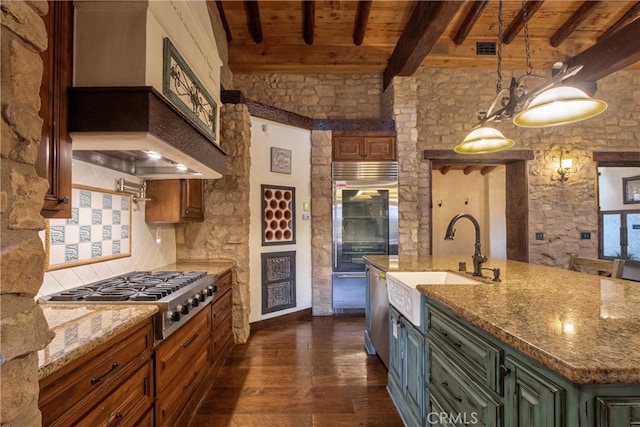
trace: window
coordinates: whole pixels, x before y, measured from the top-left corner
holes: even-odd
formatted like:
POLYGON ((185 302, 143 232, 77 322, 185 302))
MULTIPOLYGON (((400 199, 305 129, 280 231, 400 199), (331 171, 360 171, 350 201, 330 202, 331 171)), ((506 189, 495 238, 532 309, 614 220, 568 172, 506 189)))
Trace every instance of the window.
POLYGON ((600 257, 609 259, 618 258, 626 260, 640 260, 640 210, 627 210, 625 211, 604 211, 600 213, 600 257))

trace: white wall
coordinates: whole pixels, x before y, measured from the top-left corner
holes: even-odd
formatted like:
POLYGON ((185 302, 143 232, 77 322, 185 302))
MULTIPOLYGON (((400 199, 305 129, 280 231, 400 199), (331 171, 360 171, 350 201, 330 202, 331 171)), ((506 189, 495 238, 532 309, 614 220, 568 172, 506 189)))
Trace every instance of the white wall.
POLYGON ((475 230, 471 222, 467 219, 461 219, 455 224, 456 233, 453 241, 444 240, 447 227, 451 219, 459 213, 468 213, 477 219, 480 224, 482 251, 485 255, 498 258, 506 258, 505 167, 499 167, 487 175, 483 176, 477 170, 466 176, 461 170, 452 170, 444 175, 435 169, 432 174, 432 201, 433 205, 432 230, 433 242, 432 246, 434 255, 466 255, 470 256, 474 253, 475 230))
MULTIPOLYGON (((121 274, 136 270, 149 270, 161 267, 175 262, 176 258, 175 239, 175 229, 173 225, 164 226, 160 228, 148 225, 145 221, 144 203, 133 204, 131 231, 132 241, 132 253, 130 257, 123 258, 46 272, 39 295, 47 295, 121 274), (155 241, 159 236, 160 242, 155 241)), ((107 190, 115 191, 115 183, 118 178, 124 178, 129 181, 136 182, 141 182, 140 178, 115 171, 74 159, 72 169, 73 183, 107 190)), ((44 230, 40 235, 44 242, 44 230)))
POLYGON ((312 298, 311 221, 302 219, 303 211, 303 203, 310 202, 310 173, 311 135, 310 131, 252 117, 250 200, 251 219, 250 224, 250 277, 251 312, 249 321, 254 322, 312 307, 312 298), (262 315, 261 266, 261 253, 296 251, 296 307, 262 315), (262 246, 262 197, 261 184, 295 187, 295 244, 262 246), (292 161, 291 174, 271 173, 270 154, 271 147, 283 148, 292 151, 292 161))
POLYGON ((640 168, 635 167, 598 167, 599 177, 598 184, 600 211, 625 210, 635 210, 640 209, 640 204, 623 204, 623 185, 622 178, 626 178, 640 175, 640 168))

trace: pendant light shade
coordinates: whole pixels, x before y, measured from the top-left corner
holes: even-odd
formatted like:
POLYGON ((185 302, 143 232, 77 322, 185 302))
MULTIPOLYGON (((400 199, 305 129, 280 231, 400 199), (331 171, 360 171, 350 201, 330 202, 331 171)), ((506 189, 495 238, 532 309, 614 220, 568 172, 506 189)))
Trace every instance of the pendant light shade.
POLYGON ((491 127, 484 126, 473 130, 465 137, 463 141, 454 148, 454 151, 461 154, 478 154, 489 153, 510 148, 516 143, 512 140, 507 138, 498 130, 491 127))
POLYGON ((519 126, 531 128, 548 127, 573 123, 593 117, 601 113, 607 108, 607 104, 603 101, 590 98, 586 93, 579 89, 567 86, 561 86, 549 89, 534 98, 526 109, 516 115, 513 119, 514 124, 519 126))

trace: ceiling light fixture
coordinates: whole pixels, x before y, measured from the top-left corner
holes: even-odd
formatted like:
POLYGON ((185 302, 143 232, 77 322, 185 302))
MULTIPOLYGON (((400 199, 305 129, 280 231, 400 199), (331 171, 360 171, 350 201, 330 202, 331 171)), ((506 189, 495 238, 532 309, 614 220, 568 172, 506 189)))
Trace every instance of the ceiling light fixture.
POLYGON ((503 1, 499 0, 498 21, 498 42, 497 51, 498 57, 497 72, 496 95, 489 109, 478 114, 478 122, 460 144, 453 148, 455 152, 466 154, 480 154, 498 151, 510 148, 515 144, 513 140, 507 138, 499 131, 487 125, 488 122, 510 120, 517 126, 532 128, 548 127, 573 123, 593 117, 607 109, 607 104, 603 101, 590 98, 585 92, 573 87, 560 85, 564 80, 577 74, 584 67, 580 65, 569 67, 563 64, 557 74, 539 87, 528 91, 523 79, 530 77, 545 78, 532 73, 526 4, 526 0, 522 0, 522 9, 526 64, 526 74, 518 78, 512 77, 509 88, 502 88, 503 1), (500 108, 495 110, 499 102, 500 108))

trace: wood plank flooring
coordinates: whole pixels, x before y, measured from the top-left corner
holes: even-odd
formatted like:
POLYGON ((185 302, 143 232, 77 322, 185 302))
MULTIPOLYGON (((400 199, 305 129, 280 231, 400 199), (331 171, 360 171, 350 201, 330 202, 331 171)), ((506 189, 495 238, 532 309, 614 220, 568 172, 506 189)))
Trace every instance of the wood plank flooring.
POLYGON ((403 424, 386 390, 387 372, 379 357, 368 355, 364 349, 364 317, 343 315, 330 317, 308 317, 253 332, 247 344, 235 346, 228 360, 191 421, 190 427, 236 426, 241 427, 259 426, 264 427, 347 427, 360 426, 401 427, 403 424))

